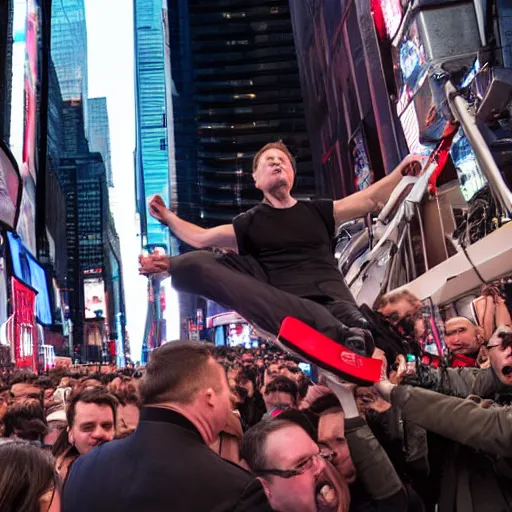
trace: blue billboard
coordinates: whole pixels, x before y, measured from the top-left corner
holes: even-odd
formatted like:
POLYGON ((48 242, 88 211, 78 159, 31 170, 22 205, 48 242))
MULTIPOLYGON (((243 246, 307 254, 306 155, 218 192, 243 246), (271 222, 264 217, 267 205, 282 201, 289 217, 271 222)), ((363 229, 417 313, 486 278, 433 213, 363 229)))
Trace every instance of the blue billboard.
POLYGON ((12 268, 14 275, 26 284, 30 286, 37 292, 36 301, 36 316, 40 323, 47 325, 52 325, 52 313, 45 270, 26 248, 17 236, 10 232, 6 232, 9 244, 12 268))

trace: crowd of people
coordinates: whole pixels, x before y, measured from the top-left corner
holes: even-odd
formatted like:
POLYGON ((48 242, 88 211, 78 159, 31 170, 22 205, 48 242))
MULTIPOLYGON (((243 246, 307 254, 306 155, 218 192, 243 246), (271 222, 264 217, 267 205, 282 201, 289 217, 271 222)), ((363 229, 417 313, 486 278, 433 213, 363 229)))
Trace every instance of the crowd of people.
POLYGON ((502 283, 486 285, 473 305, 475 314, 465 319, 456 309, 444 311, 445 323, 406 289, 382 296, 374 307, 357 305, 339 271, 331 247, 336 228, 354 218, 364 217, 383 206, 402 179, 422 173, 421 156, 409 154, 390 174, 369 187, 339 200, 298 201, 291 196, 296 170, 294 157, 281 142, 266 144, 254 157, 252 175, 264 201, 227 224, 206 229, 181 219, 157 196, 149 201, 149 213, 171 229, 176 237, 198 250, 172 257, 157 253, 141 255, 139 273, 149 276, 171 274, 175 290, 202 296, 235 311, 287 349, 287 353, 268 343, 254 349, 215 347, 203 342, 175 341, 154 349, 145 368, 103 371, 56 371, 43 376, 7 371, 0 376, 0 417, 3 438, 0 444, 0 512, 100 512, 115 511, 252 512, 261 511, 292 512, 503 512, 512 510, 512 319, 502 283), (316 364, 309 376, 292 353, 316 364), (439 332, 444 331, 446 347, 441 343, 439 332), (427 349, 437 345, 437 355, 427 349))
MULTIPOLYGON (((168 343, 154 351, 146 368, 96 372, 59 369, 40 376, 21 371, 4 370, 0 377, 0 510, 4 512, 27 511, 187 510, 308 512, 337 511, 512 511, 512 409, 508 406, 512 384, 512 327, 499 325, 489 336, 468 318, 454 317, 445 322, 447 355, 437 368, 419 358, 410 366, 402 354, 390 366, 384 353, 376 349, 374 356, 382 361, 381 382, 372 387, 355 386, 322 371, 306 375, 296 359, 267 343, 256 349, 214 347, 206 343, 181 341, 168 343)), ((417 340, 425 336, 418 301, 406 291, 383 297, 378 306, 378 315, 398 333, 414 332, 417 340)), ((509 321, 506 310, 495 308, 495 320, 509 321)), ((504 304, 494 296, 495 305, 504 304)))

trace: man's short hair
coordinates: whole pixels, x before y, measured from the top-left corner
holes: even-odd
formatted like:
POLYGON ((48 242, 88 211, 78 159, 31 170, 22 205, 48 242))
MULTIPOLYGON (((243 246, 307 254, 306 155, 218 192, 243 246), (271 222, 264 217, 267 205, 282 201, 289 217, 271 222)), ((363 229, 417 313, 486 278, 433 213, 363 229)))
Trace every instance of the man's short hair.
POLYGON ((45 433, 47 427, 43 408, 41 404, 37 402, 25 402, 27 403, 15 404, 8 408, 3 418, 4 428, 4 436, 7 437, 14 435, 19 438, 29 441, 35 441, 40 440, 45 433))
POLYGON ((451 323, 455 322, 466 321, 474 327, 478 327, 477 323, 471 319, 463 316, 459 316, 455 317, 452 317, 445 320, 445 326, 451 323))
POLYGON ((154 351, 151 356, 140 385, 140 394, 143 405, 148 405, 169 402, 188 404, 192 402, 196 394, 202 389, 209 387, 218 389, 220 384, 219 373, 213 371, 214 352, 212 345, 199 342, 178 341, 165 344, 154 351))
POLYGON ((383 308, 389 304, 395 304, 400 301, 405 300, 410 304, 414 306, 418 305, 419 306, 421 302, 414 294, 407 290, 402 290, 398 291, 394 291, 381 296, 377 301, 374 307, 375 311, 383 308))
POLYGON ((292 396, 295 404, 297 404, 299 396, 298 387, 295 381, 285 376, 279 375, 274 378, 265 388, 265 395, 275 392, 286 393, 292 396))
POLYGON ((71 395, 69 401, 66 412, 67 421, 69 428, 73 426, 74 421, 76 414, 76 407, 79 402, 90 404, 95 404, 99 406, 107 406, 111 408, 113 413, 114 425, 116 422, 118 402, 116 398, 104 388, 94 387, 92 388, 87 388, 71 395))
POLYGON ((247 430, 243 439, 241 451, 241 459, 246 462, 251 471, 256 472, 268 469, 265 446, 268 438, 272 433, 291 426, 301 427, 292 421, 276 418, 265 418, 255 425, 247 430))
POLYGON ((285 144, 281 141, 277 141, 273 142, 267 144, 256 153, 253 160, 253 174, 257 169, 258 163, 263 153, 271 149, 276 149, 286 154, 290 161, 293 169, 296 174, 296 162, 294 157, 289 150, 285 144))

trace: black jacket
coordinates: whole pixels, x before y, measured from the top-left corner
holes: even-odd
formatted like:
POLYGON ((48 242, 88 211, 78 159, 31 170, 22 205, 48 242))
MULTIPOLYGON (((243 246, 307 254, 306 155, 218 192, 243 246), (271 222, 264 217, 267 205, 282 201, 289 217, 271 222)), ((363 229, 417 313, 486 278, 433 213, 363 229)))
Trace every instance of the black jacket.
POLYGON ((222 459, 207 447, 196 428, 183 416, 169 409, 149 407, 142 410, 138 428, 130 437, 104 444, 78 459, 73 466, 64 489, 63 512, 126 512, 130 511, 157 512, 163 511, 184 512, 271 511, 261 484, 243 469, 222 459))

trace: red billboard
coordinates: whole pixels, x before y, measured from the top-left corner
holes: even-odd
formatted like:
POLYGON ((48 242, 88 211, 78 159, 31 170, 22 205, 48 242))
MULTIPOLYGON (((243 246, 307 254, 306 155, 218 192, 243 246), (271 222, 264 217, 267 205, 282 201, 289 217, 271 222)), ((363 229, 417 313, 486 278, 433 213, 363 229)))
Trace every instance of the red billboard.
POLYGON ((14 277, 11 278, 12 290, 13 318, 12 340, 11 338, 16 368, 29 368, 36 372, 38 368, 38 347, 37 332, 35 318, 35 302, 36 292, 14 277))

